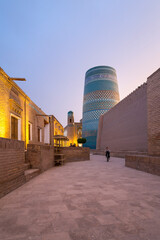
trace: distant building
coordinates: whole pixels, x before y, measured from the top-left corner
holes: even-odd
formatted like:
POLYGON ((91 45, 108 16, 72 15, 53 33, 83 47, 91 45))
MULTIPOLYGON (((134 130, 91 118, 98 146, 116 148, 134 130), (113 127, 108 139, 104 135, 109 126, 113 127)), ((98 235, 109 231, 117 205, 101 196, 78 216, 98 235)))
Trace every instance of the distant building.
POLYGON ((107 66, 98 66, 90 69, 86 72, 85 79, 84 97, 83 102, 83 107, 82 130, 82 136, 87 140, 84 146, 87 147, 94 149, 96 148, 96 144, 98 125, 99 120, 100 116, 107 112, 119 102, 119 93, 117 79, 116 71, 114 68, 107 66))
POLYGON ((42 143, 49 144, 53 145, 55 141, 54 139, 54 135, 61 134, 63 135, 64 130, 63 127, 56 118, 52 115, 47 115, 36 105, 10 77, 6 74, 2 68, 0 68, 0 137, 5 138, 15 139, 25 141, 26 147, 28 143, 42 143))
POLYGON ((78 122, 74 122, 74 113, 71 111, 68 112, 67 124, 68 123, 67 125, 64 129, 64 134, 69 140, 70 141, 66 142, 66 145, 69 146, 73 145, 78 146, 77 139, 82 137, 82 121, 78 122))

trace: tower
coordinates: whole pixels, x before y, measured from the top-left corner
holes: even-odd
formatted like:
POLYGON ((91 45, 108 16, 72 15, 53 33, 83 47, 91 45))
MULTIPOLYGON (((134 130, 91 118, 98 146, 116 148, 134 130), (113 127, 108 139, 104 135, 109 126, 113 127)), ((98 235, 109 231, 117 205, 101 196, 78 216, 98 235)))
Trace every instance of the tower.
POLYGON ((73 146, 77 146, 78 144, 77 140, 82 137, 82 124, 81 120, 80 122, 74 122, 74 113, 71 111, 69 111, 67 117, 67 125, 64 129, 64 133, 66 137, 70 140, 67 143, 68 146, 72 145, 73 146))
POLYGON ((70 125, 74 123, 74 113, 71 111, 69 111, 68 114, 68 125, 70 125))
POLYGON ((83 103, 83 107, 82 130, 82 136, 87 140, 86 144, 83 145, 85 146, 94 149, 96 148, 96 142, 98 126, 99 118, 101 115, 108 111, 119 102, 119 93, 117 79, 116 71, 114 68, 107 66, 98 66, 90 69, 86 72, 85 79, 84 94, 83 103))
POLYGON ((69 144, 74 144, 75 137, 75 133, 74 118, 74 113, 71 111, 69 111, 68 114, 68 123, 67 132, 67 136, 69 139, 69 144))

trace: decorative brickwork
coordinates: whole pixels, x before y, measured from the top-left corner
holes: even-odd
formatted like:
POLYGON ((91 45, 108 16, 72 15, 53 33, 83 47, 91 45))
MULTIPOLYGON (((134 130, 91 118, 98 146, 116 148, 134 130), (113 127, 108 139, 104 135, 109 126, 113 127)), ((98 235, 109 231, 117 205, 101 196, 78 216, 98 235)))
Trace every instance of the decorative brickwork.
POLYGON ((96 149, 96 141, 97 137, 98 123, 100 116, 107 112, 119 102, 119 93, 117 80, 116 71, 114 68, 106 66, 98 66, 93 68, 92 68, 87 71, 85 77, 85 86, 84 91, 83 108, 82 131, 82 136, 87 140, 84 146, 89 147, 92 149, 96 149))
POLYGON ((102 99, 106 100, 107 99, 116 99, 114 100, 119 101, 119 93, 116 92, 111 90, 105 91, 107 90, 100 90, 102 91, 97 91, 89 93, 84 96, 84 104, 89 101, 94 101, 96 99, 100 100, 102 99))

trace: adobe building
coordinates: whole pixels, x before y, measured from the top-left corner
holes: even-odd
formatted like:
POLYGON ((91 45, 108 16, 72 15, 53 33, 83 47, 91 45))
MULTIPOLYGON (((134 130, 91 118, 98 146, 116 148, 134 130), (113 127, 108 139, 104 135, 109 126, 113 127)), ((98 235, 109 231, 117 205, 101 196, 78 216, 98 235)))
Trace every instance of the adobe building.
POLYGON ((83 102, 83 107, 82 130, 82 136, 87 140, 84 146, 92 149, 96 149, 96 145, 98 126, 100 116, 108 111, 113 107, 119 102, 119 94, 117 78, 116 70, 114 68, 107 66, 98 66, 90 69, 86 72, 85 79, 84 95, 83 102))
POLYGON ((147 82, 142 85, 125 98, 109 111, 100 117, 99 124, 97 142, 97 151, 101 152, 105 151, 106 146, 108 146, 111 152, 112 156, 125 157, 126 159, 126 166, 154 174, 160 175, 160 69, 159 69, 147 78, 147 82))
POLYGON ((28 144, 45 144, 54 145, 54 135, 59 134, 63 134, 63 127, 56 118, 52 115, 46 115, 23 91, 4 71, 1 67, 0 69, 0 137, 5 138, 12 139, 21 140, 25 142, 25 147, 28 144))
POLYGON ((74 114, 71 110, 70 112, 69 110, 67 120, 67 125, 64 129, 64 135, 70 140, 66 142, 66 146, 72 146, 70 145, 74 146, 72 145, 78 146, 77 139, 82 137, 82 121, 78 122, 74 122, 74 114))

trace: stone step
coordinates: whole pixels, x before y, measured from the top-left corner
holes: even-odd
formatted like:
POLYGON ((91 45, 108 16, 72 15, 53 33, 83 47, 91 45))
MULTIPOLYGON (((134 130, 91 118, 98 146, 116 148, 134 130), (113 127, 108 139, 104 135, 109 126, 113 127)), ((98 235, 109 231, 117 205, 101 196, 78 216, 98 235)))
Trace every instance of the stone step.
POLYGON ((29 170, 25 170, 25 174, 26 182, 27 182, 33 178, 39 175, 40 173, 40 169, 27 169, 29 170))
POLYGON ((25 163, 24 166, 25 169, 23 170, 27 170, 31 168, 30 163, 25 163))

